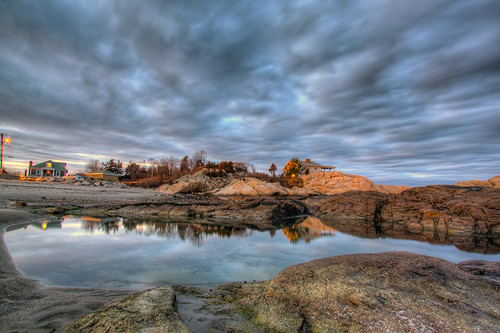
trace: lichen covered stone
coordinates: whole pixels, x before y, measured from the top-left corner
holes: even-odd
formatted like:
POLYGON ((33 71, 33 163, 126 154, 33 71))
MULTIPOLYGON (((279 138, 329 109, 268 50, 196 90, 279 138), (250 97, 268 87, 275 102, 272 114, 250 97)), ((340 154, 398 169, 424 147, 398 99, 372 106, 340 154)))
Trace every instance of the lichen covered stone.
POLYGON ((167 286, 149 290, 132 295, 122 300, 105 307, 73 323, 64 330, 64 332, 94 332, 96 333, 105 332, 176 332, 181 333, 190 331, 180 318, 177 311, 174 288, 167 286))

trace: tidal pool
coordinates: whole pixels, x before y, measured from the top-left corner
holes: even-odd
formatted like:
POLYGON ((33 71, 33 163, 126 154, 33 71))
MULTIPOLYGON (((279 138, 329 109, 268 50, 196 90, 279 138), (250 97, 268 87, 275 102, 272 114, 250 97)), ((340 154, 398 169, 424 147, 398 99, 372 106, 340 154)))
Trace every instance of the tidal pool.
POLYGON ((23 226, 9 227, 5 235, 5 241, 17 266, 26 276, 38 279, 47 285, 56 286, 86 287, 116 289, 145 289, 165 284, 208 285, 237 281, 267 280, 273 278, 283 269, 295 264, 326 257, 345 254, 396 251, 408 251, 442 258, 454 262, 477 259, 499 261, 500 254, 486 254, 461 251, 452 245, 439 245, 413 240, 382 238, 362 238, 339 232, 322 224, 319 219, 307 218, 304 222, 286 228, 270 231, 260 231, 251 229, 191 223, 144 222, 130 221, 119 218, 102 220, 97 218, 68 216, 57 220, 47 220, 23 226))

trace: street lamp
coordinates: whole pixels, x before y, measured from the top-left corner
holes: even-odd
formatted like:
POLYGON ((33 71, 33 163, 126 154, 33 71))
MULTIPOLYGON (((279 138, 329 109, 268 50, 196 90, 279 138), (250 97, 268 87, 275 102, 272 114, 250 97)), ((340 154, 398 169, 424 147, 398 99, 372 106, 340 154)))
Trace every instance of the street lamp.
POLYGON ((3 148, 4 142, 7 143, 11 142, 10 141, 10 137, 5 137, 4 139, 4 133, 1 133, 1 138, 0 143, 1 141, 0 158, 0 174, 3 174, 3 148))

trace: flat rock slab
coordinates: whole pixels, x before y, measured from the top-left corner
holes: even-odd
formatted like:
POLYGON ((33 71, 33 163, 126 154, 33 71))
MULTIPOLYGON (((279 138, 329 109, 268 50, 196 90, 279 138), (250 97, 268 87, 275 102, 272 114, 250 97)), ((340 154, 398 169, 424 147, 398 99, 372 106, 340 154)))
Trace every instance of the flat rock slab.
POLYGON ((437 258, 404 252, 392 252, 377 254, 345 255, 312 261, 287 268, 271 281, 260 284, 247 285, 240 290, 235 298, 236 312, 249 314, 249 318, 265 331, 282 332, 474 332, 497 332, 500 325, 500 285, 466 272, 457 265, 437 258))
POLYGON ((182 321, 177 311, 174 288, 167 286, 153 289, 138 293, 103 308, 75 322, 66 328, 64 332, 173 332, 191 332, 182 321))

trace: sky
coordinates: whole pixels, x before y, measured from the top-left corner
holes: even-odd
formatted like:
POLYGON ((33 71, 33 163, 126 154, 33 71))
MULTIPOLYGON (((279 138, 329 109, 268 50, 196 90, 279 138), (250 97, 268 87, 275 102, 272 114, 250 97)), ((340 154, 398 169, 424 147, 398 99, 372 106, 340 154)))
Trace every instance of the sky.
POLYGON ((240 1, 229 0, 187 1, 2 0, 0 4, 0 130, 12 140, 4 146, 4 165, 6 169, 26 169, 29 161, 65 161, 72 172, 82 170, 89 159, 132 161, 189 156, 200 150, 206 151, 210 160, 249 161, 261 172, 267 172, 272 162, 280 169, 294 156, 337 167, 338 171, 365 176, 380 184, 422 185, 451 183, 469 179, 488 179, 500 173, 500 1, 436 0, 240 1))

